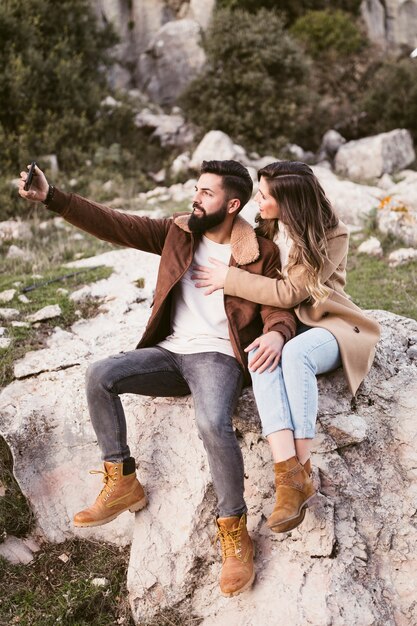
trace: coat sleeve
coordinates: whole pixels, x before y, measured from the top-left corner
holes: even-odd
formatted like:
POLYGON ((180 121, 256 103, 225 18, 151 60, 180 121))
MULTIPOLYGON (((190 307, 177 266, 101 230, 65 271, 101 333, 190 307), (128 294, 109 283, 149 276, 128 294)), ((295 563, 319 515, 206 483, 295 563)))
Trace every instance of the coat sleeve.
MULTIPOLYGON (((308 298, 309 294, 306 288, 306 281, 307 273, 305 268, 300 265, 294 267, 291 271, 291 275, 282 279, 273 278, 259 275, 251 275, 250 279, 244 270, 234 267, 229 268, 226 278, 224 289, 225 294, 244 298, 265 305, 270 305, 290 309, 296 306, 308 298)), ((348 249, 348 233, 345 229, 335 236, 328 239, 328 256, 321 274, 321 280, 324 284, 329 280, 346 257, 348 249)), ((276 276, 279 264, 274 268, 276 276)))
POLYGON ((53 198, 47 208, 62 216, 66 221, 98 238, 113 244, 135 248, 160 255, 168 232, 172 224, 172 219, 154 219, 126 214, 97 203, 88 200, 75 194, 68 194, 56 189, 53 198))
MULTIPOLYGON (((288 310, 280 307, 263 304, 260 309, 261 316, 263 321, 263 332, 266 333, 272 331, 280 332, 284 337, 286 342, 295 336, 296 332, 296 317, 292 310, 288 310)), ((266 278, 269 282, 271 279, 267 277, 276 275, 277 267, 280 267, 279 250, 275 247, 273 252, 270 253, 265 264, 263 272, 263 276, 255 274, 250 274, 250 280, 260 278, 266 278)), ((249 274, 243 270, 238 270, 245 274, 248 280, 249 274)), ((272 279, 275 283, 277 279, 272 279)))

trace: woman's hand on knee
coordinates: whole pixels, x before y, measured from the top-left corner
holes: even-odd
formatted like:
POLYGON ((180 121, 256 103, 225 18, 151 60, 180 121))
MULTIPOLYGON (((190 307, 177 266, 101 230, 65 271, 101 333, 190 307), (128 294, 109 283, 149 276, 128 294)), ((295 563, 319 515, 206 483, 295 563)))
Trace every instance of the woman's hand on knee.
POLYGON ((254 372, 261 373, 268 369, 271 373, 278 365, 281 359, 281 355, 285 340, 281 333, 274 331, 270 331, 254 340, 244 351, 249 352, 256 347, 256 351, 248 364, 250 371, 254 372))

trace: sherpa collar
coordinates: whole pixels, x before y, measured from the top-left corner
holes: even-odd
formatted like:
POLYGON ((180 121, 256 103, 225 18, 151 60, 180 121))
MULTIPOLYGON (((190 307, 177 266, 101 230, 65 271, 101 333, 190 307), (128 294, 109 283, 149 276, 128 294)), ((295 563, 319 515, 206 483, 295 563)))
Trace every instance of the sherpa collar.
MULTIPOLYGON (((251 225, 243 218, 238 215, 234 220, 231 235, 231 249, 232 255, 238 265, 246 265, 256 261, 260 255, 259 246, 255 231, 251 225)), ((188 224, 191 214, 186 214, 174 217, 174 222, 178 227, 187 232, 191 233, 188 224)))

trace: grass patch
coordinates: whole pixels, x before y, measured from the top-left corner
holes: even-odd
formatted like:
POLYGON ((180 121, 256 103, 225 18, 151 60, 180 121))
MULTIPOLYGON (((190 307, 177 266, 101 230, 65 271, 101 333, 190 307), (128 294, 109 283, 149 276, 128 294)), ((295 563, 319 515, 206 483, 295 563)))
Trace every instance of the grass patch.
POLYGON ((13 473, 13 460, 9 449, 4 439, 0 436, 0 485, 4 494, 0 498, 0 543, 5 539, 7 534, 19 537, 27 535, 32 529, 34 520, 32 512, 15 479, 13 473))
POLYGON ((8 348, 0 350, 0 387, 7 385, 13 378, 13 366, 16 361, 24 356, 27 351, 39 349, 45 345, 45 340, 52 332, 55 327, 68 328, 78 319, 93 317, 97 313, 102 300, 95 298, 87 298, 78 304, 69 299, 70 292, 83 285, 88 284, 107 277, 112 273, 112 268, 102 266, 83 270, 72 270, 66 267, 60 267, 53 270, 49 269, 42 274, 42 278, 36 278, 22 274, 13 275, 0 275, 0 291, 11 289, 17 289, 13 300, 4 305, 19 310, 19 319, 23 320, 29 315, 50 304, 59 304, 62 314, 58 317, 25 327, 14 327, 11 322, 3 320, 1 324, 6 328, 6 337, 12 340, 8 348), (18 295, 26 295, 29 302, 23 303, 18 299, 18 295), (36 286, 33 290, 25 292, 25 288, 36 286), (66 289, 68 293, 58 292, 59 288, 66 289))
POLYGON ((367 231, 366 236, 352 237, 350 246, 347 269, 347 292, 358 306, 365 309, 382 309, 417 320, 417 303, 416 296, 417 274, 417 261, 411 261, 406 264, 396 267, 390 267, 387 258, 390 252, 405 245, 389 235, 384 235, 376 231, 367 231), (381 242, 384 253, 383 257, 379 259, 365 254, 358 254, 357 249, 362 241, 370 235, 376 236, 381 242))
POLYGON ((0 602, 0 624, 19 624, 19 626, 49 626, 60 624, 67 626, 81 626, 93 624, 95 626, 112 626, 119 624, 126 626, 134 626, 127 598, 126 582, 129 548, 119 548, 105 544, 75 539, 60 544, 44 545, 30 565, 13 565, 0 558, 0 587, 2 591, 0 602), (107 587, 97 587, 92 584, 93 578, 105 578, 108 582, 107 587), (65 562, 59 559, 62 554, 69 559, 65 562))

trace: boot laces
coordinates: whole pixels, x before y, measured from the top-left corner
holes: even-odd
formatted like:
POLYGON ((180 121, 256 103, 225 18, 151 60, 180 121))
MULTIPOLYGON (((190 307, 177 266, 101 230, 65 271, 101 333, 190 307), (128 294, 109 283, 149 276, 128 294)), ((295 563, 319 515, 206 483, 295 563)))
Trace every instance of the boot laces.
POLYGON ((116 466, 113 473, 111 474, 106 471, 98 470, 90 470, 89 473, 92 474, 103 474, 103 480, 104 486, 100 492, 98 498, 102 497, 105 502, 110 496, 113 493, 117 477, 117 472, 118 468, 116 466))
POLYGON ((215 539, 215 540, 220 539, 223 561, 230 557, 234 557, 241 558, 241 529, 229 530, 225 528, 219 527, 215 539))

